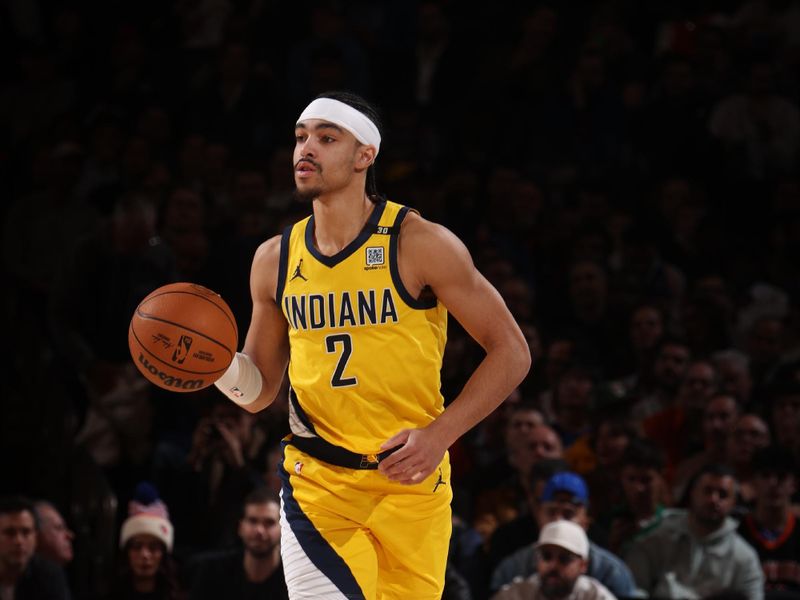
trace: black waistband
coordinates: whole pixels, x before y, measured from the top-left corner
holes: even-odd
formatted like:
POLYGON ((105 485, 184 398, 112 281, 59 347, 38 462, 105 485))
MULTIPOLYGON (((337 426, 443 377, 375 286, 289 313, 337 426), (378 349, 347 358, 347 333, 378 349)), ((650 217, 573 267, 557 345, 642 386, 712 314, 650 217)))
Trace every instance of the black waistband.
POLYGON ((302 437, 293 434, 289 443, 302 451, 318 459, 330 464, 346 468, 364 470, 376 470, 380 462, 394 452, 398 447, 376 454, 358 454, 330 443, 319 437, 302 437))

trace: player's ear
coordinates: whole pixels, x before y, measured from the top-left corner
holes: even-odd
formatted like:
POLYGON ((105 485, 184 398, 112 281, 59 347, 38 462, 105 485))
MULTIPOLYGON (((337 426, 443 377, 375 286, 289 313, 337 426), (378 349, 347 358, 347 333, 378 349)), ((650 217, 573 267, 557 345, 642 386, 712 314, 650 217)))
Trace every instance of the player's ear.
POLYGON ((367 168, 374 162, 377 152, 374 146, 370 145, 363 145, 358 149, 357 163, 359 167, 363 168, 367 168))

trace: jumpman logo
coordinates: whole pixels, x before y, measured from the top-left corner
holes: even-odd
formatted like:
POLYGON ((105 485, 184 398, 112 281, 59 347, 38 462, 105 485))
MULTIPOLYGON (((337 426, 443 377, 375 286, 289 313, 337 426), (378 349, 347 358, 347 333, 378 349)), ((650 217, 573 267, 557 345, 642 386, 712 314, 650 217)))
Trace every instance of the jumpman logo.
POLYGON ((433 492, 436 492, 439 486, 442 485, 446 485, 446 483, 443 479, 442 476, 442 472, 440 468, 439 471, 438 479, 433 489, 433 492))
POLYGON ((298 277, 304 280, 304 281, 308 281, 308 280, 301 272, 301 268, 303 261, 303 259, 301 258, 290 280, 291 281, 298 277))

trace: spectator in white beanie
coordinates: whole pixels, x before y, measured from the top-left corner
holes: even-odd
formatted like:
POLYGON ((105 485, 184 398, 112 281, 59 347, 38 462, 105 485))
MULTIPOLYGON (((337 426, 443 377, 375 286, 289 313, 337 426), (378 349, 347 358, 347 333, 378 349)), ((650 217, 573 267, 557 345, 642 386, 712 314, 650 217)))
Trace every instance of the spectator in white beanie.
POLYGON ((176 565, 171 554, 173 548, 174 534, 167 507, 160 499, 157 490, 149 482, 143 482, 138 485, 128 508, 128 517, 123 523, 120 534, 120 548, 122 552, 119 570, 108 599, 123 600, 179 600, 185 596, 178 582, 176 565))

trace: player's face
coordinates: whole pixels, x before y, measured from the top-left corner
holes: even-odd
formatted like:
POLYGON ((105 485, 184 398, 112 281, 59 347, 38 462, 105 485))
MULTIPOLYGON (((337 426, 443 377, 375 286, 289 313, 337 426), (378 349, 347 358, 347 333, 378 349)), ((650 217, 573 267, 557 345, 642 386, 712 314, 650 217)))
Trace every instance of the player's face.
POLYGON ((346 188, 354 178, 356 165, 356 150, 360 146, 352 134, 333 124, 319 119, 310 119, 297 124, 295 131, 295 147, 293 155, 295 183, 298 195, 302 198, 311 199, 346 188))
POLYGON ((280 540, 279 506, 272 502, 261 504, 248 504, 245 508, 245 513, 239 524, 239 534, 247 552, 257 557, 263 558, 269 555, 277 548, 280 540))
POLYGON ((36 535, 35 522, 32 514, 28 511, 22 511, 17 513, 9 513, 0 515, 0 570, 11 572, 19 572, 24 569, 33 555, 36 547, 36 535))

